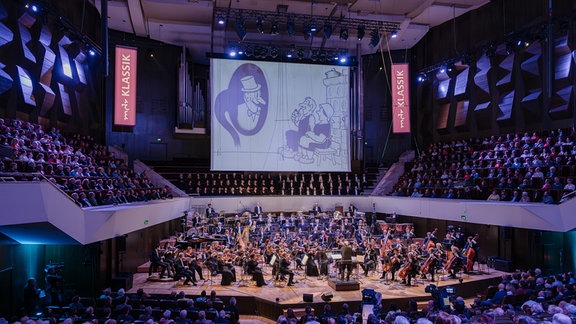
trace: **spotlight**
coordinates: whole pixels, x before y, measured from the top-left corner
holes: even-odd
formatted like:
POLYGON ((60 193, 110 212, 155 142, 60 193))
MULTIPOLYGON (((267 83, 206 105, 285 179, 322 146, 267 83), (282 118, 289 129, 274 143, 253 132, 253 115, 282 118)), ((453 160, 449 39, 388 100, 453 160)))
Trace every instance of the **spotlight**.
POLYGON ((290 48, 286 54, 286 57, 291 59, 292 58, 295 56, 295 45, 291 45, 290 48))
POLYGON ((399 33, 395 30, 391 32, 391 38, 397 38, 398 34, 399 33))
POLYGON ((324 25, 324 35, 326 39, 329 39, 331 37, 333 29, 332 28, 332 24, 328 21, 326 21, 324 25))
POLYGON ((442 74, 446 72, 446 69, 443 67, 442 67, 439 72, 442 74))
POLYGON ((369 46, 372 48, 377 47, 380 42, 380 34, 378 29, 374 29, 370 34, 371 39, 370 40, 369 46))
POLYGON ((35 13, 38 13, 40 11, 40 7, 35 3, 27 3, 25 6, 25 8, 30 10, 31 11, 35 13))
POLYGON ((278 35, 279 33, 279 27, 277 22, 275 21, 273 21, 271 26, 270 33, 272 35, 278 35))
POLYGON ((315 22, 313 21, 312 21, 309 26, 309 29, 311 33, 315 33, 317 30, 317 26, 315 22))
POLYGON ((348 60, 348 58, 346 54, 342 54, 342 56, 341 54, 338 61, 342 64, 346 63, 348 60))
POLYGON ((225 23, 225 18, 221 15, 220 14, 217 18, 217 23, 220 25, 224 25, 225 23))
POLYGON ((257 30, 260 34, 264 33, 263 22, 263 17, 257 17, 256 24, 256 28, 257 30))
POLYGON ((243 55, 245 52, 243 48, 243 46, 238 46, 237 54, 239 55, 243 55))
POLYGON ((238 53, 236 48, 233 46, 231 47, 230 48, 228 52, 229 57, 236 57, 238 53))
POLYGON ((365 35, 365 29, 364 25, 359 25, 357 31, 357 37, 359 41, 362 40, 365 35))
POLYGON ((286 25, 286 30, 288 35, 291 36, 295 33, 295 24, 293 20, 289 18, 286 25))
POLYGON ((349 39, 348 38, 348 29, 346 28, 341 28, 340 33, 340 39, 345 40, 349 39))
POLYGON ((418 74, 417 78, 417 82, 420 83, 424 82, 426 79, 426 74, 422 73, 420 74, 418 74))
POLYGON ((97 56, 98 52, 88 43, 87 42, 84 46, 85 52, 91 57, 93 57, 97 56))

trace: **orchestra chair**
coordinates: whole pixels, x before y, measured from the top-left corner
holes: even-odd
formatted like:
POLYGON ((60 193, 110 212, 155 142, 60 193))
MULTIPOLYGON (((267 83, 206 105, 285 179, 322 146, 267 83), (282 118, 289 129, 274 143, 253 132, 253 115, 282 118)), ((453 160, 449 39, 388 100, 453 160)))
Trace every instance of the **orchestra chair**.
POLYGON ((250 285, 251 276, 252 275, 248 274, 248 269, 247 262, 245 262, 243 261, 240 267, 242 268, 240 280, 238 280, 237 285, 239 287, 249 287, 250 285))

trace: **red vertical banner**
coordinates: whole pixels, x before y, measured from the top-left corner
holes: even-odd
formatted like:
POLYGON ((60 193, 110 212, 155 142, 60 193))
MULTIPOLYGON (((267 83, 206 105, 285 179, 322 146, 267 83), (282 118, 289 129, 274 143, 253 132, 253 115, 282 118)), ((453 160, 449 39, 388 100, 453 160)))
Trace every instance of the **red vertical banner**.
POLYGON ((409 96, 410 98, 409 89, 409 68, 408 64, 392 64, 391 69, 392 91, 392 109, 393 131, 395 133, 410 133, 410 111, 409 96))
POLYGON ((116 46, 115 53, 115 65, 114 120, 114 125, 125 126, 136 126, 136 99, 137 67, 137 49, 128 47, 116 46))

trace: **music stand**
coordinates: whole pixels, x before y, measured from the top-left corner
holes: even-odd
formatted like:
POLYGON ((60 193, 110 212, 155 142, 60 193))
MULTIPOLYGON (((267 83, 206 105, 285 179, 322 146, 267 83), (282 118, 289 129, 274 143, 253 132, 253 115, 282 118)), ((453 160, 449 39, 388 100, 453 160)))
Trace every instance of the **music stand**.
POLYGON ((307 261, 308 263, 309 258, 308 254, 305 254, 300 263, 301 265, 305 267, 304 270, 304 278, 300 279, 303 281, 307 281, 308 280, 307 277, 308 266, 307 261))
POLYGON ((204 263, 206 268, 208 271, 208 279, 206 279, 205 278, 204 283, 208 282, 210 287, 211 286, 212 286, 213 281, 212 278, 212 271, 208 266, 208 264, 204 263))
POLYGON ((247 262, 243 260, 240 265, 242 273, 241 278, 237 283, 237 286, 240 287, 249 287, 250 285, 249 281, 246 277, 250 275, 247 272, 247 265, 244 263, 247 262))

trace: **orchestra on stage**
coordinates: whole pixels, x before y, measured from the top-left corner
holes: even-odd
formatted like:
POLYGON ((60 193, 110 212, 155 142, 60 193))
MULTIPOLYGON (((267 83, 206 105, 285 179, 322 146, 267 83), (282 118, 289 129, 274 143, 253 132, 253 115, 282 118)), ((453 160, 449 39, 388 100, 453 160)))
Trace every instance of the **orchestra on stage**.
POLYGON ((471 272, 479 250, 478 235, 469 236, 459 227, 449 226, 440 240, 437 229, 430 231, 422 238, 415 237, 413 224, 403 223, 388 223, 367 218, 351 204, 347 211, 322 212, 316 205, 307 212, 295 212, 288 215, 262 212, 262 207, 258 204, 254 213, 248 211, 234 215, 217 214, 210 204, 204 214, 195 213, 184 220, 185 230, 178 235, 175 241, 155 246, 150 255, 149 277, 153 271, 160 271, 160 277, 166 274, 175 280, 184 279, 184 285, 196 285, 197 280, 214 280, 218 277, 221 285, 230 285, 237 281, 236 268, 255 282, 258 288, 273 282, 286 282, 287 287, 295 284, 295 274, 314 277, 346 281, 375 274, 386 283, 399 282, 408 286, 413 285, 415 278, 433 282, 439 278, 439 272, 455 279, 459 272, 471 272), (273 275, 269 283, 264 279, 263 267, 270 267, 273 275))

